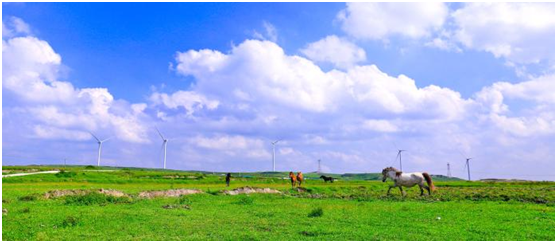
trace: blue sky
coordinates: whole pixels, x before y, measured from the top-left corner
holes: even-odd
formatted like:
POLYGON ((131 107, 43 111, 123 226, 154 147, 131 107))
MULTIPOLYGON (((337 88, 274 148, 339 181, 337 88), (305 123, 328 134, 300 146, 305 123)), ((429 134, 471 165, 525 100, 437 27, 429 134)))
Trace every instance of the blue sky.
MULTIPOLYGON (((555 27, 554 4, 442 4, 246 3, 39 3, 3 4, 3 163, 22 164, 38 161, 53 163, 67 157, 81 164, 94 163, 96 146, 87 131, 117 138, 103 147, 103 160, 106 164, 152 167, 160 166, 160 146, 154 126, 175 139, 169 141, 169 164, 170 168, 229 171, 260 171, 269 169, 270 155, 269 139, 285 138, 278 152, 279 170, 313 171, 317 158, 322 158, 325 169, 334 172, 373 172, 392 164, 398 147, 408 149, 407 168, 445 174, 446 162, 461 170, 463 156, 478 157, 477 177, 554 178, 554 105, 555 27), (532 167, 543 168, 544 173, 536 172, 532 167), (517 174, 516 167, 526 172, 517 174)), ((463 170, 453 174, 464 177, 463 170)))

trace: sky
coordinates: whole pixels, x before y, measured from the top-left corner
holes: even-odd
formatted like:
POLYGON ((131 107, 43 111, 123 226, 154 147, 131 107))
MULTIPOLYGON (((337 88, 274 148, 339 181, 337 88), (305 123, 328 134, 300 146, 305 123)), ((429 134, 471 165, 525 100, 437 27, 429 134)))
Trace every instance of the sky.
POLYGON ((379 172, 387 166, 400 167, 396 152, 402 149, 403 172, 422 171, 445 175, 449 163, 452 176, 466 178, 465 158, 470 158, 471 178, 513 178, 537 180, 555 180, 555 3, 51 3, 2 3, 2 164, 67 164, 87 165, 97 163, 97 144, 90 131, 102 139, 112 138, 103 144, 101 165, 161 168, 162 164, 162 141, 155 128, 168 138, 167 169, 218 171, 272 171, 272 141, 280 139, 276 146, 276 166, 279 171, 316 171, 319 158, 324 172, 339 173, 379 172))

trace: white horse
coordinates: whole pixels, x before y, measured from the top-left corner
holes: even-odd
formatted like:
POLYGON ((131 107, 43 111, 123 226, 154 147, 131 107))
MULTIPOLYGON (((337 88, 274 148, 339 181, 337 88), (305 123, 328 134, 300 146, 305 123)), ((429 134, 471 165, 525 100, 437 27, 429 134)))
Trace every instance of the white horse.
POLYGON ((385 182, 387 178, 393 179, 395 185, 390 185, 388 190, 387 195, 389 195, 392 188, 399 187, 402 195, 405 196, 405 193, 402 186, 407 187, 412 187, 416 185, 419 185, 421 192, 422 197, 424 192, 423 188, 427 189, 429 196, 434 189, 434 186, 431 178, 429 174, 425 172, 404 173, 392 167, 388 167, 382 170, 383 177, 382 181, 385 182), (427 185, 424 183, 427 182, 427 185))

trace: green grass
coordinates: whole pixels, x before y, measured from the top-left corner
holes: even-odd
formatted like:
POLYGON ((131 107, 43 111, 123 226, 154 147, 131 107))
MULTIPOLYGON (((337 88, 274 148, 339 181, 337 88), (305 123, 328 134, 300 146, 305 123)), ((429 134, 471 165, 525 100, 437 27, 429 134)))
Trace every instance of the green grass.
MULTIPOLYGON (((340 178, 334 184, 308 179, 303 186, 307 191, 292 190, 289 181, 281 179, 282 174, 265 173, 255 174, 248 178, 233 178, 230 188, 225 188, 224 177, 208 173, 134 169, 120 169, 114 172, 91 172, 82 167, 66 167, 64 175, 48 174, 3 178, 2 193, 2 207, 9 212, 2 217, 2 240, 9 240, 555 240, 555 182, 514 182, 510 183, 494 182, 436 181, 437 191, 431 196, 420 197, 418 188, 407 189, 408 196, 403 198, 395 189, 391 196, 386 196, 387 184, 375 181, 340 178), (120 190, 131 196, 120 198, 97 193, 48 199, 42 197, 47 191, 58 189, 73 189, 94 190, 99 188, 120 190), (203 190, 208 193, 169 198, 142 199, 137 196, 141 191, 175 189, 194 188, 203 190), (230 196, 218 192, 227 189, 234 189, 242 186, 267 187, 281 190, 283 194, 257 194, 230 196)), ((109 171, 115 168, 101 168, 109 171)))

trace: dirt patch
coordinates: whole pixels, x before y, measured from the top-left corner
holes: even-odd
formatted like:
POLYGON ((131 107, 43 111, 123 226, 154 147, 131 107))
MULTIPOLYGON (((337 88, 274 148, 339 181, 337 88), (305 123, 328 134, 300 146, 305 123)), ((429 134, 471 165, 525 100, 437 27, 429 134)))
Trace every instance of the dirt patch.
POLYGON ((84 195, 93 192, 97 192, 103 194, 112 196, 117 197, 129 197, 128 195, 120 191, 110 189, 88 190, 82 190, 76 189, 78 190, 55 190, 47 192, 44 196, 46 199, 55 198, 71 195, 84 195))
POLYGON ((109 189, 100 189, 98 192, 102 194, 108 195, 116 197, 124 197, 124 196, 128 197, 128 195, 120 191, 109 189))
POLYGON ((192 194, 203 193, 203 191, 196 189, 171 189, 173 190, 159 191, 148 191, 142 192, 139 194, 139 198, 145 198, 164 197, 178 197, 182 195, 188 195, 192 194))
POLYGON ((54 190, 52 191, 46 192, 44 196, 46 199, 55 198, 71 195, 84 195, 88 193, 90 191, 86 190, 54 190))
POLYGON ((274 189, 268 188, 254 188, 247 186, 248 187, 243 187, 232 190, 227 190, 223 191, 223 194, 232 195, 244 194, 257 193, 282 193, 279 191, 274 189))

